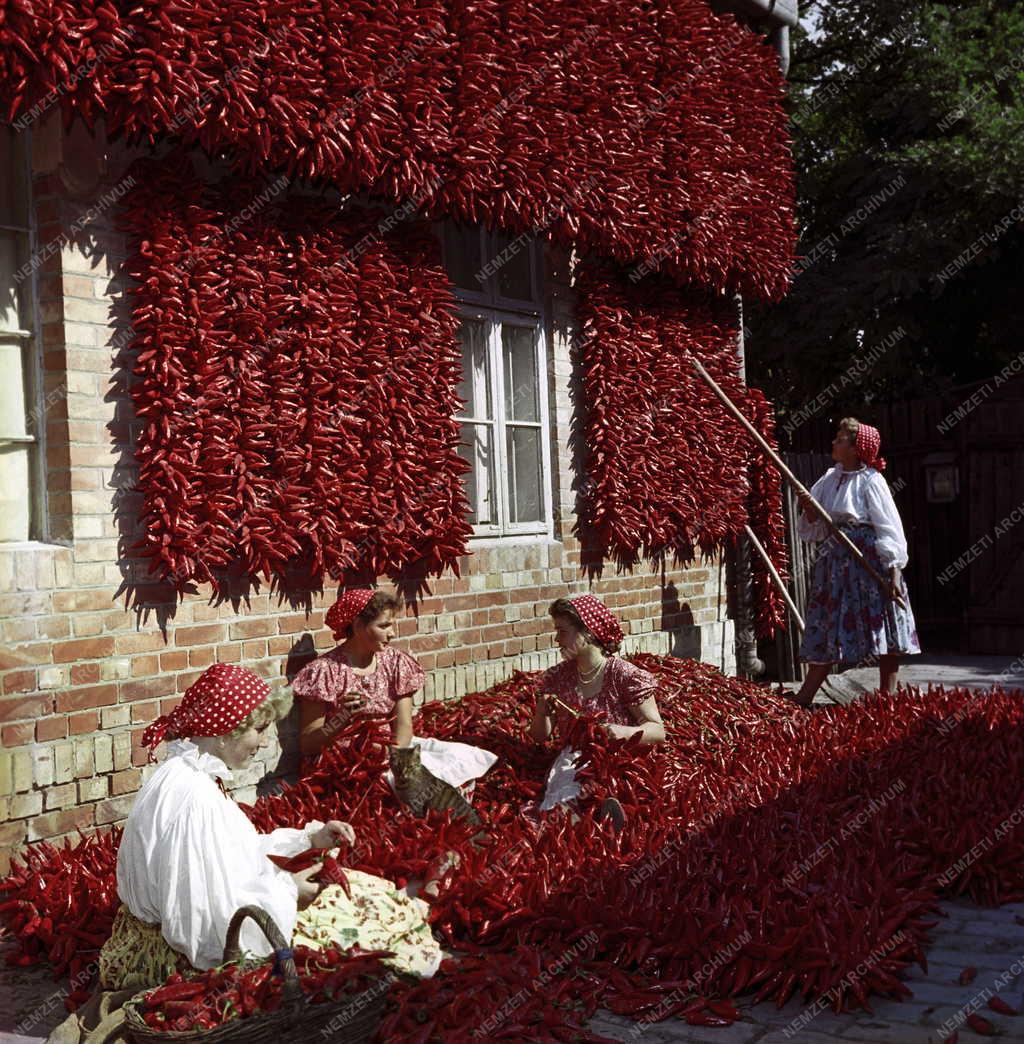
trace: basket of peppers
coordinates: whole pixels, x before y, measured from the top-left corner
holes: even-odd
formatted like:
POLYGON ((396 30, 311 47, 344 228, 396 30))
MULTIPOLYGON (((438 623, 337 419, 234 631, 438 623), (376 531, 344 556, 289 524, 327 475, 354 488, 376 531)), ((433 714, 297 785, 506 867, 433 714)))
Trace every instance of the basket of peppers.
POLYGON ((125 1003, 125 1032, 132 1041, 149 1044, 216 1044, 240 1040, 248 1044, 307 1043, 320 1031, 330 1032, 333 1040, 356 1044, 372 1041, 380 1022, 390 986, 399 977, 380 962, 391 954, 387 951, 365 952, 338 949, 290 948, 272 918, 261 908, 249 906, 237 910, 229 926, 223 965, 189 977, 175 973, 161 986, 138 994, 125 1003), (253 918, 276 950, 272 959, 243 959, 238 940, 244 919, 253 918))

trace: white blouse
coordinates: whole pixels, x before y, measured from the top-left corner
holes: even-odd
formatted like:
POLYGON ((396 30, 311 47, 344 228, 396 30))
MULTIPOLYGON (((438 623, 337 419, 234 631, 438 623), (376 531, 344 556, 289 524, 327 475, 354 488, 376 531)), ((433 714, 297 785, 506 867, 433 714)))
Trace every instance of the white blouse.
MULTIPOLYGON (((297 915, 297 887, 291 875, 272 864, 267 854, 294 855, 312 846, 310 836, 324 824, 314 821, 302 830, 283 828, 261 835, 235 802, 220 791, 215 779, 230 780, 232 773, 221 759, 201 751, 191 740, 174 740, 167 744, 167 757, 141 789, 127 820, 117 859, 117 886, 119 897, 133 915, 145 923, 158 924, 167 943, 200 970, 222 963, 228 925, 238 907, 255 904, 268 912, 290 943, 297 915)), ((273 948, 251 918, 245 922, 239 938, 242 949, 258 956, 268 956, 273 948)))
MULTIPOLYGON (((844 471, 841 464, 836 464, 811 487, 811 494, 828 512, 834 523, 869 523, 874 527, 876 534, 876 548, 883 566, 887 569, 893 566, 903 569, 908 561, 907 543, 900 517, 887 482, 877 470, 863 465, 855 471, 844 471)), ((802 540, 821 541, 828 537, 828 531, 823 521, 805 519, 802 509, 798 512, 797 531, 802 540)))

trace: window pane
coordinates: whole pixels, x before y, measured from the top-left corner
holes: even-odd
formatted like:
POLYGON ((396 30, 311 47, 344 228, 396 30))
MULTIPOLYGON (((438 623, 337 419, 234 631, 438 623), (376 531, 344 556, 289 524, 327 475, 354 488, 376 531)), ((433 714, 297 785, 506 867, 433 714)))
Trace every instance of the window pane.
POLYGON ((505 404, 506 416, 509 421, 539 421, 539 392, 537 374, 535 337, 533 328, 504 324, 501 331, 505 388, 505 404))
POLYGON ((530 301, 534 298, 531 275, 531 266, 533 237, 528 234, 511 235, 500 231, 494 236, 495 250, 491 265, 492 270, 496 267, 497 292, 502 297, 525 301, 530 301))
POLYGON ((510 490, 509 495, 510 523, 543 522, 542 496, 541 429, 535 428, 509 427, 507 431, 507 449, 510 490))
MULTIPOLYGON (((10 331, 22 328, 19 286, 15 279, 18 269, 24 265, 27 248, 24 234, 0 230, 0 331, 10 331)), ((28 286, 28 281, 22 277, 21 288, 28 286)))
POLYGON ((491 377, 487 346, 486 325, 481 319, 462 319, 458 333, 462 348, 462 376, 457 393, 465 403, 461 412, 462 416, 483 419, 492 419, 493 415, 490 381, 491 377))
POLYGON ((476 525, 493 525, 498 523, 495 484, 494 449, 491 429, 488 425, 462 423, 462 439, 458 449, 459 453, 472 467, 464 476, 467 497, 470 507, 470 523, 476 525))
POLYGON ((30 463, 30 449, 24 444, 13 444, 0 442, 0 541, 21 541, 29 539, 31 501, 29 481, 30 463))
POLYGON ((26 195, 25 156, 25 145, 27 138, 24 133, 18 133, 10 126, 0 122, 0 187, 0 224, 23 227, 27 225, 28 211, 26 195))
POLYGON ((448 221, 444 222, 444 255, 446 268, 450 278, 456 287, 481 293, 485 287, 476 277, 482 266, 479 226, 467 226, 448 221))
POLYGON ((23 368, 23 350, 21 340, 0 334, 0 437, 8 436, 20 436, 28 434, 25 401, 25 386, 23 368))

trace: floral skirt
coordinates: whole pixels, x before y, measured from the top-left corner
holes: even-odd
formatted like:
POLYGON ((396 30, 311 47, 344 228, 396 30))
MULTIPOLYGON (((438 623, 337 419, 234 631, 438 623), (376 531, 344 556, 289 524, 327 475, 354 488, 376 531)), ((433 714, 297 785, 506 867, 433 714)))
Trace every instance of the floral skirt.
MULTIPOLYGON (((902 589, 904 608, 888 598, 877 583, 843 546, 833 539, 819 555, 814 565, 811 592, 808 601, 805 630, 800 648, 800 659, 813 663, 866 664, 883 655, 916 654, 921 652, 905 582, 902 589)), ((872 566, 882 575, 887 575, 876 550, 876 535, 873 526, 844 524, 839 527, 861 551, 872 566)))
MULTIPOLYGON (((298 912, 292 944, 321 948, 336 946, 346 950, 356 945, 365 950, 392 950, 395 956, 383 962, 398 972, 428 979, 436 973, 443 954, 426 921, 428 904, 397 889, 390 881, 353 869, 344 870, 352 898, 347 897, 339 885, 327 885, 310 905, 298 912)), ((195 971, 185 957, 173 950, 162 936, 159 926, 142 923, 122 905, 115 918, 111 936, 100 951, 99 965, 102 990, 145 989, 162 984, 173 971, 195 971)))

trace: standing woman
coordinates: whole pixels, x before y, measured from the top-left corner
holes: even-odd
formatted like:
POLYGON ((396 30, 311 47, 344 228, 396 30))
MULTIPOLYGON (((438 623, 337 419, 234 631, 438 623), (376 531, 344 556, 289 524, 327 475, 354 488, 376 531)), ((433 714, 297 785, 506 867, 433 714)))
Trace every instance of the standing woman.
POLYGON ((394 630, 394 615, 399 606, 397 598, 385 592, 363 588, 346 591, 327 612, 325 621, 339 645, 307 665, 293 680, 292 691, 300 703, 300 749, 304 757, 304 773, 340 728, 357 716, 384 715, 391 719, 391 748, 420 747, 421 764, 431 773, 458 788, 486 773, 498 758, 490 752, 465 744, 413 736, 412 714, 413 696, 424 683, 424 672, 413 657, 391 646, 394 630))
MULTIPOLYGON (((837 540, 829 540, 815 561, 800 658, 810 664, 808 675, 793 701, 807 708, 835 662, 852 665, 878 660, 880 690, 890 692, 895 686, 900 656, 921 652, 902 570, 908 561, 907 545, 901 520, 888 485, 882 474, 886 462, 878 456, 880 447, 879 430, 850 417, 841 420, 831 448, 835 466, 814 484, 810 494, 829 514, 834 524, 852 540, 875 570, 888 580, 884 590, 837 540)), ((798 522, 798 536, 807 541, 824 541, 829 535, 826 525, 814 515, 807 494, 798 496, 802 509, 798 522)))

